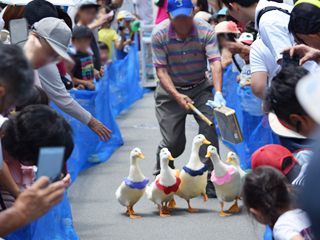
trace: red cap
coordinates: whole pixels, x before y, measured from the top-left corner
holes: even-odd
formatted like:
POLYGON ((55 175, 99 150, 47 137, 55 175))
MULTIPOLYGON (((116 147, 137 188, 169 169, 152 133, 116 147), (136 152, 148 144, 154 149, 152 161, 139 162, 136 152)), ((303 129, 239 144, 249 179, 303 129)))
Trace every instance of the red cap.
POLYGON ((253 154, 251 158, 251 164, 253 172, 256 168, 257 168, 261 166, 271 166, 279 170, 284 174, 287 174, 297 162, 291 152, 286 148, 280 145, 272 144, 268 145, 266 145, 260 148, 256 151, 253 154), (286 168, 286 169, 282 170, 282 166, 283 160, 288 157, 291 157, 293 161, 291 165, 286 168))

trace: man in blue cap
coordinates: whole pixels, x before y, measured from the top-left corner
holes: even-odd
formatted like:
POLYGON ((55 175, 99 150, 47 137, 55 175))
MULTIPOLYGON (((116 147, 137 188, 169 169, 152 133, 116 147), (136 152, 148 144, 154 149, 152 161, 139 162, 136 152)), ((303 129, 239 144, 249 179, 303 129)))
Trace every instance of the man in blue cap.
MULTIPOLYGON (((160 173, 160 160, 159 153, 162 148, 168 148, 174 157, 180 156, 184 151, 186 142, 185 129, 185 122, 187 114, 193 114, 199 125, 199 133, 202 134, 218 149, 218 139, 215 127, 210 128, 204 121, 190 110, 188 103, 191 103, 210 119, 213 119, 213 111, 206 104, 208 100, 213 100, 212 88, 215 87, 214 105, 219 108, 226 103, 221 93, 222 87, 222 69, 218 47, 217 39, 213 28, 206 22, 194 17, 192 0, 168 0, 167 9, 169 18, 158 25, 154 30, 152 34, 152 40, 153 62, 160 80, 155 92, 156 114, 163 139, 159 145, 157 155, 157 162, 153 172, 154 176, 160 173), (212 74, 212 82, 206 77, 207 65, 208 60, 212 74)), ((208 165, 209 172, 213 171, 213 166, 210 160, 205 159, 206 151, 206 146, 202 146, 200 150, 200 157, 202 161, 208 165)), ((207 195, 210 197, 215 197, 215 192, 209 175, 207 189, 207 195)), ((171 164, 170 167, 175 168, 171 164)))

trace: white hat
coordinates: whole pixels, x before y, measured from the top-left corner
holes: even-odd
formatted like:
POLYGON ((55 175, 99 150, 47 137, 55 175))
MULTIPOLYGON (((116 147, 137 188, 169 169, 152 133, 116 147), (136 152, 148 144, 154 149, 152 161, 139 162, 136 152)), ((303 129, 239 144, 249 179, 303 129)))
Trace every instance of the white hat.
POLYGON ((320 124, 320 72, 319 70, 315 72, 304 77, 300 80, 298 82, 296 88, 296 93, 298 100, 303 108, 309 116, 319 124, 320 124))
POLYGON ((239 41, 246 44, 251 45, 254 41, 254 37, 252 33, 251 33, 246 32, 242 33, 238 39, 238 41, 239 41))
POLYGON ((212 15, 204 11, 200 11, 194 15, 196 16, 194 17, 199 18, 207 22, 208 22, 210 18, 212 15))
POLYGON ((273 132, 278 135, 282 137, 294 138, 301 139, 306 139, 306 137, 300 134, 295 132, 286 126, 282 123, 280 121, 274 112, 269 112, 268 117, 270 127, 273 132))

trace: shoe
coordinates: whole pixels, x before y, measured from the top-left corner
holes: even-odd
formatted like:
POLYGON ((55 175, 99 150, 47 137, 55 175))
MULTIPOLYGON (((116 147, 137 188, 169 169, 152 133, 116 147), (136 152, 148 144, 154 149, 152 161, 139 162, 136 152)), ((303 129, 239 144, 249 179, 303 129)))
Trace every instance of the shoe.
POLYGON ((216 191, 214 186, 212 182, 210 180, 210 182, 208 181, 206 188, 206 193, 209 199, 210 198, 217 198, 216 191))

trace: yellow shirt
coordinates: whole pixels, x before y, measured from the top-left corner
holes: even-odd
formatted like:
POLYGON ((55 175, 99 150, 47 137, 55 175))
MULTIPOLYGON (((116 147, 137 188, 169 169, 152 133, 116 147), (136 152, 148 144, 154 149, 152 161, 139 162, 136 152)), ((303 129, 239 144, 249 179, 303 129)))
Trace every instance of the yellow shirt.
POLYGON ((113 41, 117 40, 118 38, 117 32, 112 29, 101 29, 98 34, 99 34, 99 41, 103 42, 108 46, 109 50, 109 57, 111 60, 112 54, 112 45, 113 41))

